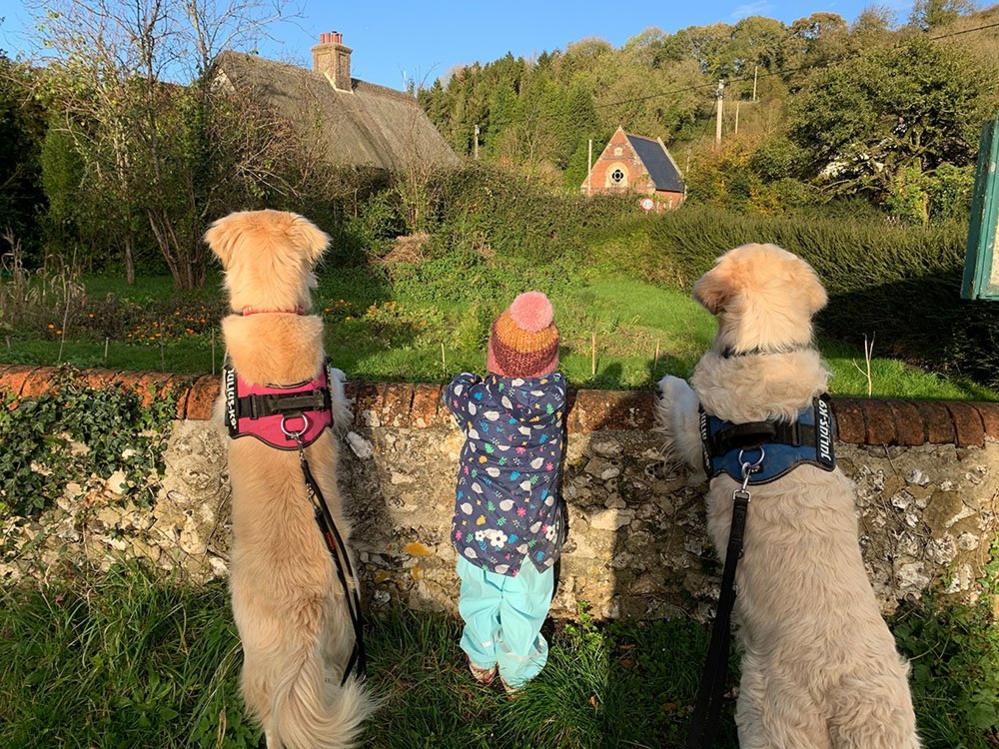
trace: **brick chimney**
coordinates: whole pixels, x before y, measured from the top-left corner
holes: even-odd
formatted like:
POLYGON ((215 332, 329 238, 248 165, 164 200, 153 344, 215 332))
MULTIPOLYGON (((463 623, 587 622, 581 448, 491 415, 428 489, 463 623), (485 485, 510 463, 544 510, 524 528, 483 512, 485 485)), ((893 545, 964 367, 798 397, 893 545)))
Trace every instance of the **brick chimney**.
POLYGON ((311 48, 314 72, 321 73, 328 79, 335 89, 346 92, 352 92, 350 60, 352 50, 344 45, 342 32, 325 32, 320 34, 319 44, 311 48))

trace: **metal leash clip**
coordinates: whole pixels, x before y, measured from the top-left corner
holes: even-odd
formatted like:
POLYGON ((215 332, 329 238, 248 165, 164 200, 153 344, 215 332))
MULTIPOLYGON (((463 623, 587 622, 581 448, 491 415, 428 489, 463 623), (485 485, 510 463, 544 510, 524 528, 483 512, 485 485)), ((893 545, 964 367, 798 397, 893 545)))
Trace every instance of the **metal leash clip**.
POLYGON ((744 456, 745 450, 739 450, 738 458, 741 468, 743 478, 741 487, 735 490, 733 494, 733 499, 743 499, 748 503, 751 499, 751 495, 748 489, 749 482, 752 475, 762 470, 762 465, 765 459, 766 455, 765 449, 761 446, 752 449, 758 449, 760 454, 758 459, 754 462, 747 461, 744 456))

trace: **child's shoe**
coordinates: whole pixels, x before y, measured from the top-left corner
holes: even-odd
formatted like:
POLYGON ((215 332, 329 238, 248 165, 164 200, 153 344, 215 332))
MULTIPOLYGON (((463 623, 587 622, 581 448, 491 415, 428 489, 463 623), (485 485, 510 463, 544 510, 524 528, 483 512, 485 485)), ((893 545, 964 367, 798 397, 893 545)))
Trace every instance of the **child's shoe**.
POLYGON ((506 694, 509 699, 513 699, 517 697, 523 690, 523 686, 517 687, 509 685, 506 681, 501 678, 501 683, 504 690, 506 694))
POLYGON ((478 667, 469 660, 468 662, 469 670, 475 680, 480 684, 487 686, 491 684, 497 673, 497 668, 495 665, 487 669, 478 667))

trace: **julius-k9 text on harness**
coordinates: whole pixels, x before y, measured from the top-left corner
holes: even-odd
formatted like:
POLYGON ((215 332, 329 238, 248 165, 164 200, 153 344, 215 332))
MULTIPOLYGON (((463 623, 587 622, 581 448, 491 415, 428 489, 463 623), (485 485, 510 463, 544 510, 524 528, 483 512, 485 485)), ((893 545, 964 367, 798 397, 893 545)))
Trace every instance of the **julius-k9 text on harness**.
POLYGON ((733 493, 732 516, 717 610, 708 651, 688 731, 686 749, 707 749, 714 746, 721 720, 721 714, 731 640, 731 619, 736 595, 735 582, 737 567, 742 554, 752 487, 773 482, 802 465, 810 465, 832 472, 836 466, 834 447, 836 427, 828 395, 823 394, 799 412, 794 422, 768 421, 736 424, 722 420, 701 410, 700 426, 705 470, 710 480, 725 473, 740 484, 733 493))

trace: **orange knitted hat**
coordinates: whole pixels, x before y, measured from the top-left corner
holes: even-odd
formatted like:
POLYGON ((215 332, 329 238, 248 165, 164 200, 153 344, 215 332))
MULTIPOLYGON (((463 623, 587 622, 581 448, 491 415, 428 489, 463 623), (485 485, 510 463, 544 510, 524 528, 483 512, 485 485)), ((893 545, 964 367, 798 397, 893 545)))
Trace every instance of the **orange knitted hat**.
POLYGON ((559 331, 553 322, 554 310, 546 295, 536 290, 518 295, 508 309, 493 322, 487 354, 487 367, 489 372, 506 377, 540 377, 551 373, 558 368, 559 331))

